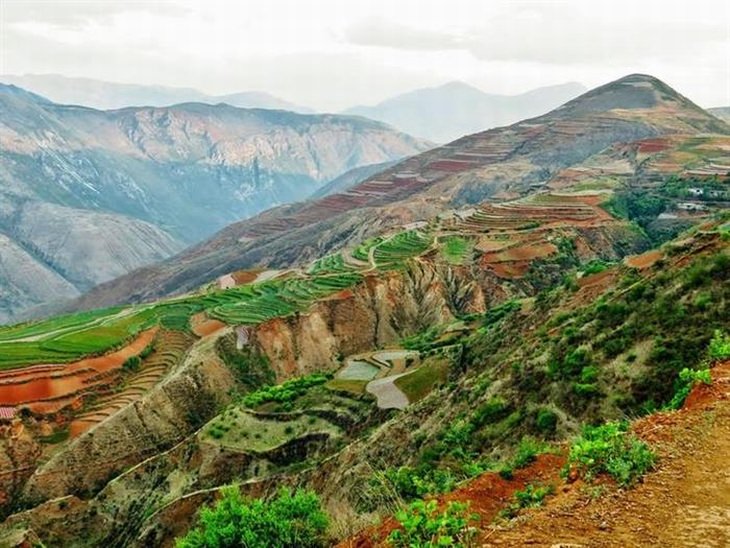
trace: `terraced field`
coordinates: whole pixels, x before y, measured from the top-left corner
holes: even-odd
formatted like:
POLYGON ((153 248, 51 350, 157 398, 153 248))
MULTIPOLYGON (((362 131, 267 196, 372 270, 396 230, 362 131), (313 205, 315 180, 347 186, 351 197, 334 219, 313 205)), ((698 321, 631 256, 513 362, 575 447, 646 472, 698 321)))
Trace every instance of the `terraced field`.
POLYGON ((139 399, 164 377, 167 372, 182 359, 187 349, 193 341, 193 337, 183 332, 177 331, 164 330, 157 336, 154 352, 143 361, 140 369, 127 379, 120 391, 98 398, 87 411, 77 417, 71 424, 70 433, 72 437, 77 436, 101 422, 123 408, 133 403, 139 399))
POLYGON ((409 230, 404 232, 400 232, 378 244, 374 249, 373 254, 373 258, 378 268, 392 268, 397 266, 405 260, 423 254, 433 244, 433 236, 425 232, 417 230, 409 230))

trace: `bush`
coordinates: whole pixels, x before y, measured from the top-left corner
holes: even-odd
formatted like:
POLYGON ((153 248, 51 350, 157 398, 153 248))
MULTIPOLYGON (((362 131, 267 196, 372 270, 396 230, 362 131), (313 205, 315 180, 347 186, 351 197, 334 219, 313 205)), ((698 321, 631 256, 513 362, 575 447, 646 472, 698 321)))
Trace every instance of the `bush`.
POLYGON ((137 371, 142 361, 140 357, 135 355, 126 359, 123 363, 123 369, 130 371, 137 371))
POLYGON ((547 409, 541 409, 537 412, 536 423, 538 430, 544 434, 551 435, 555 432, 558 420, 558 416, 553 412, 547 409))
POLYGON ((232 486, 224 489, 222 498, 212 508, 208 507, 202 510, 198 526, 176 541, 177 548, 225 548, 229 547, 266 548, 273 546, 284 548, 312 548, 326 545, 324 534, 328 524, 328 517, 322 510, 317 495, 311 491, 297 490, 294 494, 283 488, 274 500, 269 501, 244 499, 237 487, 232 486))
POLYGON ((672 399, 666 406, 670 409, 680 409, 683 405, 692 388, 698 383, 711 384, 711 377, 709 369, 693 370, 685 367, 679 374, 676 391, 672 399))
POLYGON ((510 519, 516 516, 521 509, 533 507, 541 506, 545 498, 549 495, 553 494, 555 489, 552 485, 544 486, 536 486, 533 484, 528 484, 524 490, 515 492, 514 497, 514 501, 502 511, 500 512, 500 516, 510 519))
POLYGON ((456 483, 456 479, 450 471, 446 470, 432 468, 426 465, 415 468, 406 465, 396 469, 389 469, 385 471, 385 476, 391 483, 400 496, 410 500, 428 495, 447 492, 453 489, 456 483))
POLYGON ((622 487, 633 483, 640 477, 654 467, 656 459, 655 455, 648 445, 631 434, 627 432, 627 426, 622 423, 611 422, 597 427, 586 427, 582 435, 574 441, 570 449, 568 460, 568 465, 575 468, 589 480, 601 473, 606 473, 613 477, 622 487))
POLYGON ((708 357, 712 362, 728 359, 730 359, 730 335, 727 334, 719 330, 715 330, 714 335, 710 342, 708 349, 708 357))
POLYGON ((425 501, 420 500, 414 502, 407 508, 396 513, 396 518, 401 528, 392 531, 388 538, 391 545, 397 548, 416 547, 420 548, 459 547, 469 546, 476 532, 474 528, 469 526, 470 522, 476 520, 476 516, 467 514, 468 505, 451 501, 443 512, 439 512, 436 500, 425 501))

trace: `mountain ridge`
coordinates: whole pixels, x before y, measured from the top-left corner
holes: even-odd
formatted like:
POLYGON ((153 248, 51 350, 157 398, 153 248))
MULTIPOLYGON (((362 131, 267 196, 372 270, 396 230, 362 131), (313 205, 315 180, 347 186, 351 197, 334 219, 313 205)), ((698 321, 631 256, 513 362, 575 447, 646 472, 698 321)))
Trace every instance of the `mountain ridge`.
POLYGON ((151 299, 175 291, 185 291, 226 272, 258 265, 281 267, 309 260, 358 238, 364 238, 394 224, 412 222, 438 213, 445 207, 466 207, 490 198, 529 192, 533 185, 540 185, 560 170, 582 161, 612 144, 671 134, 716 132, 727 134, 730 128, 676 92, 657 79, 643 75, 630 75, 599 87, 543 116, 526 120, 510 126, 467 136, 399 163, 340 194, 270 210, 248 220, 228 226, 211 239, 195 246, 167 261, 100 286, 73 305, 83 307, 97 301, 107 304, 151 299), (617 101, 630 100, 626 109, 616 109, 617 101), (158 287, 157 292, 145 292, 144 287, 158 287))
MULTIPOLYGON (((0 197, 0 227, 22 247, 43 250, 52 265, 70 276, 79 292, 140 266, 156 262, 209 235, 227 224, 289 200, 303 199, 330 180, 359 165, 394 160, 426 149, 428 144, 375 121, 328 114, 303 114, 267 109, 242 109, 225 104, 184 103, 170 107, 130 107, 106 111, 75 105, 60 105, 20 88, 2 84, 0 88, 0 164, 5 186, 0 197), (86 236, 90 211, 116 216, 99 218, 98 246, 90 245, 86 236), (27 212, 44 204, 54 223, 33 222, 27 212), (64 237, 51 244, 41 232, 41 226, 61 230, 64 237), (111 256, 104 250, 117 249, 111 256)), ((3 319, 42 302, 29 293, 26 301, 19 295, 0 312, 3 319)), ((5 287, 13 286, 14 280, 0 280, 5 287)))
POLYGON ((487 93, 458 80, 438 86, 410 91, 385 100, 375 105, 353 107, 343 112, 381 120, 411 134, 418 135, 436 142, 445 143, 462 136, 494 127, 506 125, 547 112, 586 90, 581 84, 573 82, 551 86, 546 86, 515 95, 504 95, 487 93))

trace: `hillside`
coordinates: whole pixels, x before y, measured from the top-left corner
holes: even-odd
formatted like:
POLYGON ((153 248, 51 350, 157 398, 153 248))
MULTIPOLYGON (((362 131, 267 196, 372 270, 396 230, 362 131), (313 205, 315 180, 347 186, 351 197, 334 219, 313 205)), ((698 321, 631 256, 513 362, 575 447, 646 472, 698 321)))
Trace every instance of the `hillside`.
MULTIPOLYGON (((220 511, 235 507, 235 492, 267 501, 254 514, 262 520, 283 486, 315 492, 329 523, 315 545, 373 546, 398 527, 396 512, 427 497, 468 502, 479 516, 475 531, 482 543, 541 537, 539 526, 550 521, 527 509, 543 505, 561 520, 559 505, 577 503, 575 526, 588 532, 593 514, 580 508, 589 498, 609 528, 621 529, 619 515, 605 514, 614 494, 651 509, 646 492, 674 508, 683 500, 710 511, 702 497, 661 495, 655 481, 676 481, 675 451, 661 446, 662 427, 678 415, 674 410, 698 401, 697 384, 716 390, 730 352, 727 321, 730 298, 730 221, 727 198, 730 139, 726 127, 660 82, 645 76, 631 76, 596 90, 526 127, 545 126, 497 169, 510 168, 515 178, 465 208, 444 198, 468 191, 479 196, 477 174, 493 165, 480 163, 397 193, 376 195, 376 204, 326 219, 331 233, 350 233, 322 252, 313 246, 309 260, 283 257, 286 267, 226 268, 176 295, 140 304, 101 308, 0 328, 0 544, 39 543, 51 545, 165 546, 203 526, 212 537, 226 533, 200 510, 224 498, 220 511), (540 163, 554 170, 537 184, 522 178, 540 163), (535 514, 535 532, 518 528, 535 514), (626 417, 646 417, 633 426, 626 417)), ((459 163, 452 148, 417 157, 422 172, 459 163)), ((720 405, 711 413, 679 425, 677 436, 703 425, 716 441, 722 434, 710 419, 724 412, 720 405)), ((268 231, 268 246, 288 237, 280 222, 264 225, 262 219, 242 225, 268 231)), ((676 449, 706 455, 710 445, 686 443, 676 449)), ((183 284, 189 263, 169 277, 169 284, 183 284)), ((212 257, 198 248, 201 279, 212 257)), ((508 136, 527 130, 518 124, 508 136)))
POLYGON ((349 109, 344 113, 362 116, 387 123, 408 133, 439 143, 445 143, 466 135, 509 124, 543 114, 574 98, 587 90, 579 83, 569 83, 536 89, 514 96, 489 94, 462 82, 451 82, 438 87, 420 89, 391 98, 373 106, 360 106, 349 109))
POLYGON ((311 109, 286 101, 267 93, 254 91, 247 91, 222 95, 210 95, 191 88, 116 83, 86 78, 70 77, 54 74, 28 74, 24 75, 0 75, 0 82, 17 86, 47 98, 56 103, 79 105, 104 110, 117 109, 132 106, 164 107, 182 103, 197 102, 214 105, 224 103, 241 108, 256 108, 286 110, 306 114, 314 113, 311 109))
POLYGON ((230 271, 258 266, 281 268, 308 261, 391 228, 431 217, 454 208, 469 208, 487 199, 497 201, 512 199, 569 181, 603 179, 610 188, 617 181, 647 180, 679 171, 686 172, 685 164, 725 176, 722 139, 706 142, 718 156, 717 160, 691 137, 708 133, 728 135, 730 128, 654 78, 641 75, 632 75, 594 90, 545 115, 506 127, 469 136, 404 161, 341 193, 306 202, 273 209, 251 219, 231 225, 206 242, 193 247, 171 259, 100 286, 72 306, 83 307, 141 301, 191 289, 230 271), (662 151, 686 140, 696 151, 689 160, 661 163, 662 151), (617 144, 674 135, 676 139, 656 144, 617 146, 617 144), (654 172, 642 163, 644 153, 658 152, 654 172), (605 155, 594 156, 610 147, 605 155))
MULTIPOLYGON (((360 165, 401 158, 425 149, 425 144, 377 122, 331 115, 302 115, 281 111, 239 109, 226 105, 185 104, 167 108, 128 108, 109 112, 56 104, 14 86, 0 86, 0 167, 4 184, 0 202, 0 232, 23 251, 27 263, 38 262, 32 270, 50 272, 64 287, 55 300, 67 298, 137 268, 165 258, 229 224, 277 204, 306 197, 328 181, 360 165), (87 235, 94 229, 93 242, 87 235)), ((31 272, 15 269, 0 281, 9 296, 0 310, 0 322, 38 304, 48 304, 48 289, 19 279, 31 272)))
POLYGON ((708 113, 709 112, 720 119, 726 122, 730 122, 730 107, 717 107, 708 109, 708 113))

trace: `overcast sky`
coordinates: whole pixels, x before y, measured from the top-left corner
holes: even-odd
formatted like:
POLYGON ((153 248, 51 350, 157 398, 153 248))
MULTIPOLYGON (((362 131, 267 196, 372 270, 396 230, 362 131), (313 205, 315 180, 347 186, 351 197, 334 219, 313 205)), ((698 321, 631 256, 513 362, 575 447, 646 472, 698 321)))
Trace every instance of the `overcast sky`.
POLYGON ((553 0, 229 0, 118 1, 0 0, 0 74, 53 73, 123 82, 194 87, 215 94, 258 89, 316 109, 335 111, 356 104, 371 104, 397 93, 458 79, 490 92, 511 94, 546 85, 576 81, 591 87, 633 72, 653 73, 704 107, 730 105, 730 0, 553 0))

